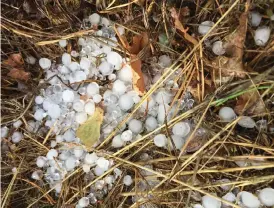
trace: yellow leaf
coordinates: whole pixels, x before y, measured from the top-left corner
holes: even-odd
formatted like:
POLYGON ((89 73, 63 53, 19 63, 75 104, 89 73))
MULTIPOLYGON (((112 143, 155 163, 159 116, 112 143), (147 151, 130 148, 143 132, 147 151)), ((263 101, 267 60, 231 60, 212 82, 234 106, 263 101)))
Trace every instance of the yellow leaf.
POLYGON ((103 119, 103 115, 104 113, 102 108, 98 107, 97 107, 94 114, 88 118, 88 120, 78 128, 76 134, 79 139, 80 137, 81 142, 85 145, 88 150, 90 150, 99 139, 100 137, 100 130, 103 119))

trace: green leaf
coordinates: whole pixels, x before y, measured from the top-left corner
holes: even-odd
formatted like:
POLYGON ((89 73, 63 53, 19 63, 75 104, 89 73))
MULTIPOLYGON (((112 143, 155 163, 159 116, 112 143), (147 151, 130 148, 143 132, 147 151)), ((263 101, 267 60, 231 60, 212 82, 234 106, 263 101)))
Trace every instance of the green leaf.
POLYGON ((103 117, 104 113, 102 108, 97 107, 93 115, 89 117, 87 121, 78 128, 76 134, 79 139, 80 137, 81 142, 85 145, 88 150, 92 150, 91 149, 95 143, 99 140, 100 136, 100 131, 101 125, 103 121, 103 117))

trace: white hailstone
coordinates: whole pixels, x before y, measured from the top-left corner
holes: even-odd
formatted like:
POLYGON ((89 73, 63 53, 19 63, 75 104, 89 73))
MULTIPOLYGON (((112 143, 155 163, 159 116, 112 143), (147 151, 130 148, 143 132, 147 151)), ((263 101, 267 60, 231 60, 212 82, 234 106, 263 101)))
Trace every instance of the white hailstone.
POLYGON ((266 206, 270 207, 274 206, 274 189, 272 188, 265 188, 260 191, 258 196, 262 204, 264 204, 266 206))
POLYGON ((71 63, 71 55, 67 53, 64 53, 62 56, 62 63, 67 66, 69 66, 71 63))
POLYGON ((46 158, 42 156, 38 156, 37 160, 36 161, 36 165, 40 168, 44 167, 47 161, 47 158, 46 158))
POLYGON ((89 204, 89 198, 87 197, 83 197, 79 200, 78 204, 80 207, 84 207, 83 208, 88 206, 89 204))
POLYGON ((112 48, 106 45, 104 45, 102 49, 101 49, 103 53, 107 54, 111 52, 112 49, 110 49, 112 48))
POLYGON ((72 130, 70 129, 66 131, 63 136, 66 142, 72 142, 75 138, 75 132, 72 130))
POLYGON ((75 121, 80 124, 82 124, 86 122, 87 118, 88 118, 87 113, 83 112, 79 112, 75 114, 75 121))
POLYGON ((113 89, 112 89, 114 93, 118 93, 116 94, 120 95, 124 94, 127 90, 127 88, 124 82, 120 80, 116 80, 113 84, 113 89))
POLYGON ((76 158, 79 158, 83 156, 84 151, 82 147, 78 146, 76 146, 73 150, 73 154, 74 154, 76 158))
POLYGON ((73 50, 71 52, 71 56, 76 58, 77 56, 78 58, 79 54, 77 51, 73 50))
POLYGON ((119 103, 119 107, 124 111, 128 111, 129 110, 133 107, 134 103, 132 96, 131 96, 128 94, 122 94, 124 95, 120 96, 118 103, 119 103))
POLYGON ((138 134, 142 132, 143 128, 142 122, 141 121, 136 119, 133 119, 129 121, 128 126, 129 130, 131 130, 134 134, 138 134))
POLYGON ((99 24, 101 19, 100 15, 96 14, 98 13, 93 13, 93 14, 89 16, 89 20, 91 24, 95 25, 99 24))
POLYGON ((16 131, 12 134, 11 139, 13 143, 19 143, 23 138, 23 134, 20 132, 16 131))
POLYGON ((219 56, 223 55, 226 51, 224 47, 223 46, 223 42, 221 41, 218 41, 214 42, 212 46, 212 50, 214 54, 219 56))
POLYGON ((47 112, 49 116, 53 119, 55 119, 59 118, 61 114, 61 110, 60 106, 56 104, 52 104, 50 108, 49 108, 47 112))
POLYGON ((103 189, 105 185, 105 181, 103 180, 99 180, 95 182, 95 188, 98 190, 102 190, 103 189))
MULTIPOLYGON (((231 192, 229 192, 225 194, 222 198, 227 201, 232 202, 232 203, 236 201, 236 196, 231 192)), ((230 206, 225 203, 223 203, 224 208, 225 207, 227 207, 230 206)))
POLYGON ((221 208, 221 202, 216 199, 206 195, 207 196, 203 196, 202 199, 202 204, 204 208, 221 208))
POLYGON ((63 139, 63 135, 57 135, 56 138, 56 142, 59 143, 63 142, 64 138, 63 139))
POLYGON ((84 110, 84 104, 85 106, 84 101, 80 100, 76 101, 73 103, 73 109, 77 112, 83 112, 84 110))
POLYGON ((129 141, 131 141, 133 137, 132 131, 131 130, 128 130, 124 131, 121 135, 121 139, 126 142, 129 141))
POLYGON ((109 19, 108 19, 104 17, 101 19, 101 24, 106 27, 107 27, 111 24, 110 23, 109 19))
POLYGON ((39 59, 39 64, 42 69, 46 70, 50 68, 51 66, 51 60, 50 60, 47 58, 43 58, 39 59))
POLYGON ((104 174, 105 170, 101 168, 97 165, 94 169, 94 172, 96 176, 100 176, 104 174))
POLYGON ((34 65, 36 61, 36 58, 32 56, 28 56, 26 59, 26 62, 32 65, 34 65))
POLYGON ((145 127, 147 131, 152 131, 156 129, 158 125, 158 123, 155 117, 151 116, 150 116, 146 119, 145 123, 145 127))
POLYGON ((240 203, 247 208, 259 208, 260 206, 260 202, 258 198, 254 195, 251 193, 244 191, 243 191, 238 194, 238 195, 240 199, 240 203))
POLYGON ((158 147, 165 147, 167 143, 167 139, 165 135, 163 134, 159 134, 155 136, 154 139, 154 144, 158 147))
POLYGON ((169 105, 165 104, 164 106, 164 104, 160 104, 158 107, 157 119, 160 124, 163 124, 165 121, 166 116, 167 116, 169 115, 166 115, 166 111, 169 109, 169 105))
POLYGON ((122 171, 118 168, 115 168, 113 171, 115 175, 115 177, 116 179, 122 175, 122 171))
POLYGON ((112 81, 116 80, 116 74, 110 74, 108 77, 109 80, 112 81))
POLYGON ((66 47, 67 43, 67 40, 63 39, 60 39, 62 40, 58 40, 60 41, 58 42, 61 48, 62 46, 63 48, 66 47))
POLYGON ((114 183, 114 176, 113 175, 108 175, 110 176, 106 176, 104 179, 105 183, 110 185, 114 183))
POLYGON ((200 204, 195 204, 194 203, 193 208, 205 208, 200 204))
POLYGON ((112 74, 113 70, 113 66, 109 63, 105 61, 103 61, 98 67, 99 71, 103 76, 107 76, 111 74, 112 74))
POLYGON ((70 72, 69 68, 63 65, 58 67, 58 71, 62 74, 66 74, 70 73, 70 72))
POLYGON ((131 83, 132 81, 133 76, 131 67, 129 65, 125 65, 118 73, 118 78, 122 81, 131 83))
POLYGON ((172 135, 171 137, 175 145, 176 149, 181 150, 185 142, 185 140, 181 137, 176 135, 172 135))
POLYGON ((259 28, 255 31, 254 39, 256 44, 256 45, 260 46, 264 46, 268 41, 269 40, 271 31, 269 27, 261 27, 259 28))
POLYGON ((82 167, 84 172, 86 173, 90 172, 90 170, 91 166, 87 164, 83 164, 82 167))
POLYGON ((8 127, 4 126, 6 127, 2 127, 1 130, 1 138, 6 138, 8 135, 9 130, 8 127))
POLYGON ((245 128, 254 128, 256 125, 255 121, 250 117, 246 116, 244 116, 238 121, 238 125, 239 125, 245 128))
POLYGON ((69 157, 65 162, 66 170, 69 171, 73 170, 76 166, 76 159, 73 157, 69 157))
POLYGON ((18 120, 13 123, 13 127, 16 128, 16 129, 20 127, 23 123, 21 120, 18 120))
POLYGON ((122 59, 121 55, 116 52, 111 52, 109 53, 108 53, 106 58, 108 63, 112 64, 115 67, 113 68, 117 70, 121 69, 123 60, 122 59))
POLYGON ((81 57, 80 64, 81 69, 85 70, 89 70, 91 63, 91 62, 88 58, 84 57, 81 57))
MULTIPOLYGON (((233 185, 222 185, 219 187, 225 191, 229 191, 232 186, 233 185)), ((228 179, 226 178, 223 179, 215 181, 218 183, 219 183, 223 184, 232 182, 228 179)))
POLYGON ((108 170, 110 163, 108 160, 103 157, 99 157, 97 161, 96 162, 97 166, 98 166, 105 171, 108 170))
POLYGON ((159 64, 163 67, 165 68, 170 66, 172 62, 171 61, 170 57, 166 55, 163 55, 159 57, 159 64))
POLYGON ((112 147, 116 148, 120 148, 124 146, 125 144, 124 139, 123 141, 120 134, 116 135, 112 140, 112 147))
MULTIPOLYGON (((172 94, 165 90, 161 90, 159 91, 158 91, 155 98, 157 103, 160 104, 169 104, 172 100, 172 94)), ((167 108, 166 110, 168 110, 167 108)))
POLYGON ((92 98, 95 103, 100 103, 102 99, 102 96, 99 94, 95 94, 92 98))
POLYGON ((82 46, 86 45, 86 40, 83 38, 79 38, 78 41, 78 45, 81 45, 82 46))
POLYGON ((119 27, 118 25, 117 30, 120 35, 123 35, 125 32, 125 28, 120 26, 119 27))
POLYGON ((58 156, 58 153, 56 149, 50 149, 47 154, 46 157, 50 160, 51 160, 58 156))
POLYGON ((79 70, 80 70, 80 65, 76 62, 71 62, 68 66, 69 69, 73 72, 79 70))
POLYGON ((91 100, 89 100, 85 105, 84 110, 85 108, 85 112, 89 115, 93 115, 95 111, 95 105, 93 101, 91 100))
POLYGON ((40 171, 34 171, 31 176, 32 179, 37 180, 41 180, 41 176, 40 171))
POLYGON ((190 127, 189 123, 185 122, 179 122, 175 124, 172 129, 173 134, 181 137, 184 137, 188 135, 190 131, 190 127))
POLYGON ((59 194, 61 191, 62 187, 62 183, 57 183, 54 185, 54 189, 57 194, 59 194))
POLYGON ((38 126, 36 122, 32 120, 28 121, 27 124, 26 129, 31 132, 33 132, 37 131, 38 126))
POLYGON ((126 186, 130 186, 133 182, 132 177, 130 175, 126 175, 125 177, 124 175, 123 182, 126 186))
POLYGON ((63 101, 67 103, 68 102, 73 102, 74 98, 74 94, 72 90, 64 90, 62 94, 63 101))
POLYGON ((91 153, 93 154, 87 154, 85 155, 85 159, 84 160, 85 164, 91 165, 95 165, 98 159, 98 157, 96 153, 91 153))
POLYGON ((54 148, 57 144, 57 142, 53 140, 52 139, 50 146, 52 148, 54 148))
POLYGON ((210 21, 205 21, 201 23, 198 28, 198 32, 202 35, 203 35, 207 34, 210 29, 211 29, 214 24, 214 22, 210 21))
POLYGON ((219 115, 220 119, 226 122, 229 122, 235 119, 236 117, 236 115, 233 109, 229 107, 222 107, 219 111, 219 115))
POLYGON ((90 97, 94 95, 99 94, 99 85, 95 82, 93 82, 89 84, 86 89, 88 97, 89 96, 90 97))
POLYGON ((34 114, 34 116, 35 120, 40 121, 44 118, 45 111, 42 109, 37 109, 34 114))
POLYGON ((63 152, 59 155, 59 159, 64 161, 68 159, 71 155, 72 154, 68 151, 61 151, 63 152))
POLYGON ((42 96, 36 96, 35 101, 36 105, 37 103, 38 105, 43 103, 44 99, 42 96))
POLYGON ((262 15, 260 13, 256 12, 252 12, 250 13, 251 25, 254 27, 260 26, 259 25, 262 19, 262 15))

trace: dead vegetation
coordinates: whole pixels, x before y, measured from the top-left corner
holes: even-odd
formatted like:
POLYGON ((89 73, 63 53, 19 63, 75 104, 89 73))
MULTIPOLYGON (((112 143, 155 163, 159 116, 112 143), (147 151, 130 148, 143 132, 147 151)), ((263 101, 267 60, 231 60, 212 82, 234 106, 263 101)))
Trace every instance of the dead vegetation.
MULTIPOLYGON (((188 207, 200 200, 203 195, 207 194, 219 199, 225 192, 219 187, 225 184, 237 189, 253 191, 268 186, 273 186, 274 156, 273 110, 274 63, 274 41, 273 34, 265 47, 257 47, 253 41, 254 29, 248 23, 248 12, 255 9, 264 14, 263 22, 273 28, 273 23, 266 14, 274 5, 272 1, 217 0, 157 1, 153 0, 121 1, 116 0, 112 1, 56 0, 19 0, 1 2, 2 9, 1 20, 2 37, 1 98, 1 125, 10 125, 19 118, 25 122, 32 117, 33 98, 44 85, 38 81, 44 76, 37 63, 34 67, 23 61, 29 54, 39 59, 44 56, 57 60, 64 51, 78 50, 77 37, 91 35, 96 28, 82 28, 82 19, 91 13, 98 12, 126 28, 126 35, 118 38, 120 45, 118 50, 132 58, 132 67, 137 74, 136 87, 144 94, 141 102, 145 101, 164 81, 179 69, 181 73, 174 77, 180 87, 175 97, 178 101, 186 91, 190 91, 195 99, 194 108, 190 109, 159 128, 164 132, 181 119, 189 119, 195 124, 193 133, 181 152, 165 151, 154 147, 152 139, 153 132, 143 135, 142 139, 134 142, 111 154, 106 152, 107 157, 114 159, 115 165, 105 175, 113 171, 114 167, 119 167, 127 173, 135 173, 135 184, 134 189, 125 188, 119 180, 110 192, 93 207, 168 207, 188 207), (268 129, 245 129, 237 126, 237 120, 227 124, 219 121, 218 111, 222 105, 233 107, 239 115, 249 115, 257 120, 266 119, 268 129), (142 71, 150 75, 150 60, 164 53, 168 53, 173 59, 173 64, 150 89, 145 89, 142 76, 142 71), (215 58, 207 44, 219 39, 231 42, 231 54, 215 58), (197 34, 197 25, 204 20, 211 20, 215 22, 210 34, 202 37, 197 34), (148 180, 157 182, 157 186, 148 190, 139 190, 138 184, 148 180), (65 50, 55 44, 61 39, 69 39, 69 44, 65 50), (199 126, 207 130, 206 137, 200 138, 195 133, 199 126), (166 34, 167 45, 159 44, 159 34, 166 34), (141 153, 148 153, 150 157, 146 163, 140 159, 141 153), (228 183, 213 182, 223 178, 231 179, 228 183), (247 164, 242 167, 237 166, 239 161, 247 164), (142 199, 137 202, 132 202, 132 197, 142 199), (143 171, 151 173, 144 177, 143 171), (158 18, 158 23, 152 20, 158 18)), ((24 134, 24 140, 17 145, 12 144, 8 139, 2 139, 2 143, 8 144, 8 149, 2 149, 1 174, 2 185, 1 189, 2 207, 74 207, 77 200, 88 193, 91 185, 103 177, 87 178, 80 168, 66 176, 60 196, 56 196, 53 190, 44 181, 35 181, 30 178, 32 171, 38 168, 35 163, 37 156, 47 154, 50 138, 32 134, 23 125, 20 129, 24 134), (15 166, 17 171, 11 172, 15 166)), ((100 152, 110 150, 109 142, 115 134, 114 130, 95 151, 100 152)), ((138 104, 129 116, 133 115, 142 104, 138 104)), ((232 207, 240 207, 233 203, 232 207)))

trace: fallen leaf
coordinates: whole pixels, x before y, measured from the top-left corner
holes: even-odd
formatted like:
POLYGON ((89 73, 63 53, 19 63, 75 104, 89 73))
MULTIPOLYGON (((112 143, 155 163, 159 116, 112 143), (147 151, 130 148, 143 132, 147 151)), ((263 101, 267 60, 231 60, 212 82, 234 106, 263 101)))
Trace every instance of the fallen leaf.
POLYGON ((134 90, 138 92, 139 95, 143 95, 145 91, 145 84, 143 74, 141 69, 141 65, 142 63, 140 59, 135 55, 131 55, 131 61, 131 65, 133 76, 133 86, 134 90))
POLYGON ((100 136, 100 131, 101 125, 103 121, 104 112, 102 108, 98 107, 97 107, 94 114, 88 118, 88 120, 77 129, 76 134, 79 139, 80 137, 81 142, 85 145, 88 150, 91 150, 98 140, 99 140, 100 136))
POLYGON ((25 63, 24 62, 20 53, 16 53, 18 54, 11 54, 8 58, 7 60, 3 61, 3 65, 4 64, 11 67, 23 67, 21 66, 25 63))
POLYGON ((30 74, 29 72, 25 72, 24 70, 16 68, 12 68, 14 69, 11 69, 9 73, 7 75, 15 79, 26 81, 30 78, 30 74))

